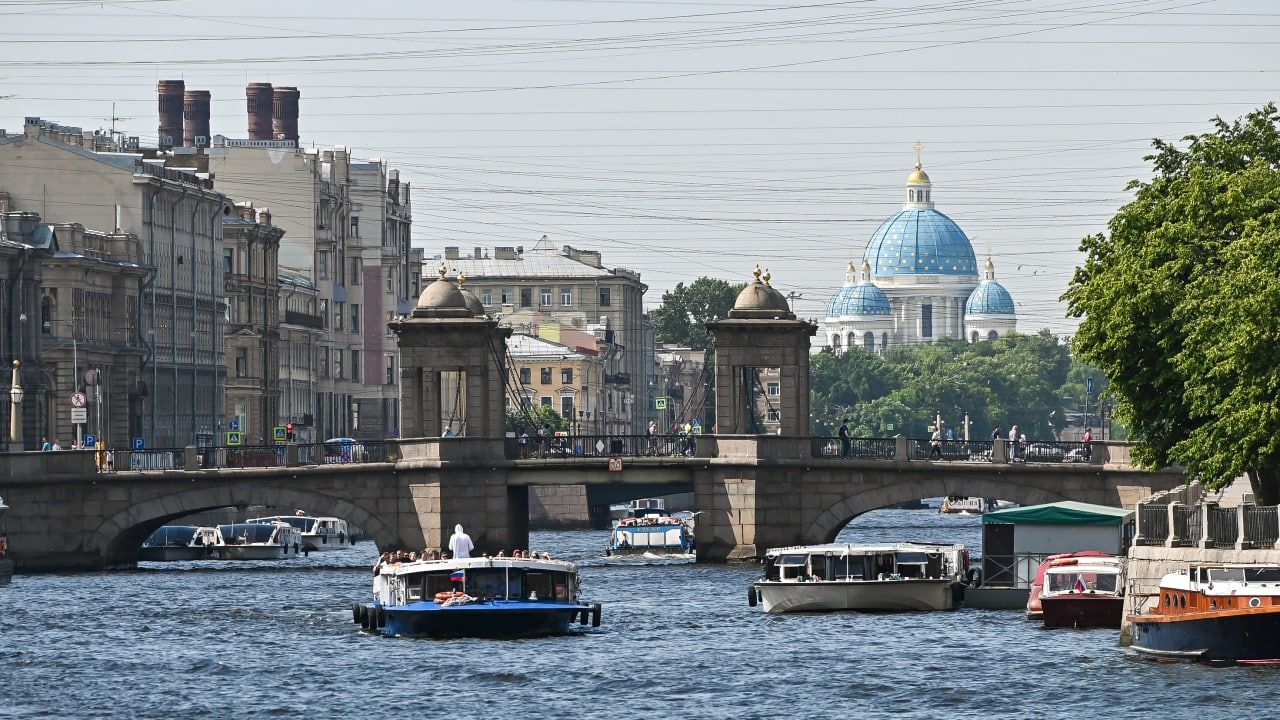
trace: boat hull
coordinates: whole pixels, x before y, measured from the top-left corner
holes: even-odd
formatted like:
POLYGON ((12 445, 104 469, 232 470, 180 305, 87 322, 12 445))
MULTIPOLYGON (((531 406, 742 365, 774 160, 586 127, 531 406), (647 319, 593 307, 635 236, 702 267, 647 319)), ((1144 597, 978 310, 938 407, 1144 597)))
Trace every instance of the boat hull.
POLYGON ((869 611, 919 611, 948 610, 954 607, 953 581, 944 579, 930 580, 838 581, 800 582, 758 582, 754 584, 766 613, 820 612, 848 610, 869 611))
POLYGON ((318 552, 344 550, 352 548, 355 543, 349 535, 335 536, 327 536, 316 534, 302 534, 303 549, 307 552, 318 552))
POLYGON ((139 549, 138 561, 162 562, 173 561, 190 561, 214 558, 213 548, 179 546, 177 547, 143 547, 139 549))
POLYGON ((481 603, 448 607, 444 607, 432 602, 421 602, 403 606, 383 607, 384 625, 377 631, 388 636, 414 636, 434 638, 478 637, 483 638, 521 638, 565 634, 574 619, 591 612, 591 608, 575 603, 481 603))
POLYGON ((295 557, 299 554, 300 548, 290 545, 237 545, 233 546, 220 546, 216 547, 218 559, 229 560, 271 560, 295 557))
POLYGON ((1071 593, 1057 596, 1041 597, 1043 627, 1052 628, 1120 628, 1124 601, 1123 596, 1071 593))
POLYGON ((1168 658, 1253 663, 1280 662, 1280 611, 1272 611, 1160 622, 1140 616, 1131 616, 1133 631, 1133 649, 1147 655, 1168 658))

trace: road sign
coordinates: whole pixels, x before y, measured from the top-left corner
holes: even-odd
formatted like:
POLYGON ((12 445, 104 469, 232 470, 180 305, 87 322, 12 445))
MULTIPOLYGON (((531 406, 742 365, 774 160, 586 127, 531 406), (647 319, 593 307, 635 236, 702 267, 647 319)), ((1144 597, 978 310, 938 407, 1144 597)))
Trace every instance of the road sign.
POLYGON ((83 439, 83 444, 85 449, 94 449, 96 446, 96 436, 92 435, 85 435, 83 439))
POLYGON ((618 456, 610 456, 608 464, 608 472, 623 472, 623 464, 622 457, 618 456))
POLYGON ((1094 391, 1094 378, 1091 376, 1087 376, 1087 393, 1092 394, 1094 391))
POLYGON ((695 420, 692 424, 692 433, 698 435, 702 434, 702 425, 700 420, 695 420))
POLYGON ((83 424, 87 423, 87 409, 83 407, 78 408, 74 407, 71 410, 71 422, 74 424, 83 424))
POLYGON ((655 400, 655 410, 664 410, 668 409, 668 398, 664 397, 656 397, 655 400))
POLYGON ((242 443, 242 436, 240 432, 236 431, 226 432, 227 444, 229 446, 240 446, 242 443))
POLYGON ((133 450, 139 451, 145 449, 145 439, 142 437, 133 437, 132 440, 132 446, 133 450))
POLYGON ((229 421, 229 430, 234 431, 240 431, 240 426, 239 421, 235 419, 229 421))
POLYGON ((70 403, 73 408, 85 408, 87 403, 87 398, 85 394, 77 391, 72 393, 70 397, 70 403))
POLYGON ((287 441, 287 431, 285 427, 281 426, 276 426, 272 428, 273 441, 280 443, 287 441))

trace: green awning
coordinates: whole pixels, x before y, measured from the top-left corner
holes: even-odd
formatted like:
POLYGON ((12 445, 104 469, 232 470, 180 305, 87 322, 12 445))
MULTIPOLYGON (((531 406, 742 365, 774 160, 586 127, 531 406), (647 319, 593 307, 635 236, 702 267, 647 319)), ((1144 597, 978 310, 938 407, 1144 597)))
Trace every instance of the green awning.
POLYGON ((1072 525, 1120 525, 1133 517, 1134 512, 1126 509, 1071 501, 1063 501, 1039 505, 1011 508, 987 513, 983 515, 983 524, 1072 525))

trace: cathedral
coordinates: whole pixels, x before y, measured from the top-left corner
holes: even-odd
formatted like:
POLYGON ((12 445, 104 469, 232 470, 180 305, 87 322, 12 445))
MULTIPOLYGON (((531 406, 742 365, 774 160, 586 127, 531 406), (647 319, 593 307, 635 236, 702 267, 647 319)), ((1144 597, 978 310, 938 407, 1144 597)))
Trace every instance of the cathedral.
POLYGON ((829 346, 838 353, 855 347, 879 354, 890 346, 928 342, 944 337, 968 339, 969 343, 995 339, 1016 330, 1015 304, 1010 294, 996 279, 994 265, 989 256, 980 270, 970 240, 954 221, 934 208, 931 180, 918 159, 906 183, 906 201, 902 209, 883 222, 868 241, 860 268, 849 262, 843 286, 828 305, 823 327, 829 346))

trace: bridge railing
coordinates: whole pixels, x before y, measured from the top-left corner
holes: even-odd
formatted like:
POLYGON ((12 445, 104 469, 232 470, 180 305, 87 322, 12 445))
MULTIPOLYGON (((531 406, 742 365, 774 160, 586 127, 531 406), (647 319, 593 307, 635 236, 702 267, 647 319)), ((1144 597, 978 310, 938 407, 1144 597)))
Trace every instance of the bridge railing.
POLYGON ((642 435, 606 435, 585 434, 573 435, 535 436, 508 438, 504 443, 509 459, 540 459, 635 457, 651 457, 693 455, 702 436, 642 435))
POLYGON ((1069 441, 1030 441, 1026 443, 1018 443, 1016 450, 1011 446, 1011 456, 1025 462, 1068 463, 1092 463, 1092 443, 1069 441))
POLYGON ((390 461, 388 441, 357 440, 353 442, 344 442, 310 443, 297 445, 297 464, 303 465, 347 464, 360 463, 384 463, 390 461))
POLYGON ((894 460, 896 442, 894 438, 850 438, 848 442, 849 446, 847 451, 844 447, 844 441, 837 437, 810 437, 810 448, 813 458, 833 458, 894 460))
POLYGON ((990 440, 948 440, 912 439, 910 443, 910 456, 912 460, 991 462, 994 442, 990 440))

